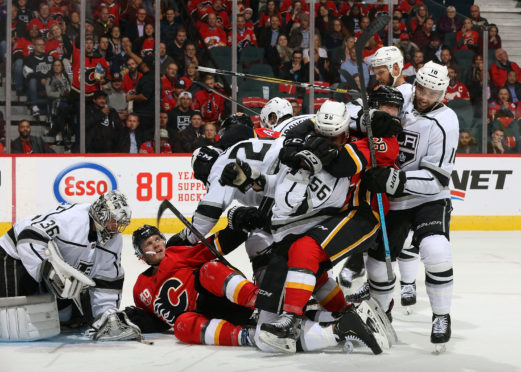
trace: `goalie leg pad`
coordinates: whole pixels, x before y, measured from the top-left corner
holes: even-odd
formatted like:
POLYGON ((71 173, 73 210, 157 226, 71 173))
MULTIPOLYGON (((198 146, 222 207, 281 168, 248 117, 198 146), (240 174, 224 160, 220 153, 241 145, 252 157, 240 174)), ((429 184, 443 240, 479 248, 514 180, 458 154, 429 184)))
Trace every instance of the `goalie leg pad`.
POLYGON ((0 341, 33 341, 52 337, 60 334, 60 325, 56 301, 53 295, 48 294, 43 295, 0 298, 0 341))

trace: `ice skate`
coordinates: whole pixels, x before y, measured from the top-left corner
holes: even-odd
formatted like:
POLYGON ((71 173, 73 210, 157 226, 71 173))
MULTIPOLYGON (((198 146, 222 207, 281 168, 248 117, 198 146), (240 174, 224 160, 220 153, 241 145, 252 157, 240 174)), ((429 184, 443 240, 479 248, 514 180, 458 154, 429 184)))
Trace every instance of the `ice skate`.
POLYGON ((301 318, 295 314, 284 312, 279 318, 279 319, 271 323, 265 323, 261 325, 261 330, 258 338, 264 343, 284 353, 296 353, 296 342, 300 334, 301 318))
POLYGON ((356 345, 356 344, 368 347, 374 354, 378 354, 382 353, 382 339, 378 340, 375 336, 373 329, 365 323, 361 317, 354 310, 348 310, 340 319, 334 327, 334 332, 338 337, 340 341, 348 342, 356 345))
POLYGON ((346 301, 349 303, 360 303, 365 300, 368 300, 370 297, 369 285, 368 282, 364 282, 364 284, 355 292, 351 294, 346 296, 346 301))
POLYGON ((406 314, 411 314, 412 310, 411 306, 415 304, 416 304, 416 287, 415 282, 409 284, 402 282, 401 283, 401 305, 405 308, 406 314))
POLYGON ((382 309, 378 302, 371 298, 371 299, 362 302, 356 309, 357 312, 361 317, 374 331, 381 335, 386 341, 381 342, 384 348, 390 348, 392 345, 397 343, 398 339, 395 331, 386 314, 382 309))
POLYGON ((363 277, 365 274, 365 269, 362 268, 361 270, 357 272, 350 269, 346 267, 344 267, 339 274, 338 278, 339 282, 339 284, 349 289, 352 285, 353 280, 359 277, 363 277))
POLYGON ((450 339, 451 335, 451 323, 450 314, 439 315, 433 314, 432 321, 431 343, 433 343, 435 347, 435 353, 441 353, 446 351, 446 345, 450 339))

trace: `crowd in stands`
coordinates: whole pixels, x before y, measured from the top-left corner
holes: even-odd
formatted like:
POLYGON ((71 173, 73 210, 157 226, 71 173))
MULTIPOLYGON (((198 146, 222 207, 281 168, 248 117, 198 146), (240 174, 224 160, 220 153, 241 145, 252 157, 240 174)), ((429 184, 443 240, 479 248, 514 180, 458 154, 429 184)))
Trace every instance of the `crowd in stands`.
MULTIPOLYGON (((46 114, 50 124, 49 134, 59 142, 79 138, 79 101, 80 83, 84 83, 88 102, 86 110, 86 151, 93 153, 115 152, 138 153, 154 153, 154 50, 157 42, 160 50, 161 96, 161 152, 191 152, 200 145, 216 142, 220 120, 230 113, 230 102, 221 96, 230 95, 229 82, 219 76, 200 74, 196 66, 222 67, 216 53, 220 49, 230 52, 232 41, 232 23, 236 21, 239 59, 254 48, 261 54, 253 63, 241 63, 240 68, 269 67, 264 74, 286 80, 308 82, 311 68, 317 82, 323 86, 360 89, 354 42, 380 12, 388 12, 387 0, 378 0, 365 2, 320 0, 315 5, 315 29, 311 31, 309 5, 303 0, 238 0, 238 19, 232 20, 231 1, 217 0, 161 1, 160 31, 155 30, 153 2, 144 0, 108 0, 88 2, 85 48, 85 72, 80 71, 80 19, 77 2, 72 0, 13 0, 12 25, 13 85, 18 95, 26 94, 31 114, 35 117, 46 114), (310 38, 314 41, 314 51, 309 50, 310 38)), ((489 83, 488 134, 491 141, 496 130, 503 130, 502 147, 493 151, 503 153, 520 152, 521 84, 521 67, 509 60, 496 25, 489 25, 475 4, 462 10, 451 6, 435 12, 420 0, 399 0, 392 15, 392 26, 373 36, 366 45, 363 55, 365 85, 374 84, 370 62, 375 52, 390 40, 403 51, 405 62, 403 73, 412 83, 417 70, 431 59, 449 68, 450 84, 443 102, 457 110, 462 131, 461 152, 480 152, 483 74, 482 32, 488 32, 489 83), (470 13, 468 18, 462 17, 461 12, 470 13)), ((267 99, 277 95, 289 98, 297 112, 307 112, 306 89, 281 85, 270 88, 270 95, 260 93, 255 97, 240 96, 241 102, 259 108, 267 99)), ((318 101, 329 94, 318 92, 318 101)), ((29 152, 30 148, 21 146, 22 152, 29 152)), ((5 8, 5 2, 0 1, 0 10, 5 8)))

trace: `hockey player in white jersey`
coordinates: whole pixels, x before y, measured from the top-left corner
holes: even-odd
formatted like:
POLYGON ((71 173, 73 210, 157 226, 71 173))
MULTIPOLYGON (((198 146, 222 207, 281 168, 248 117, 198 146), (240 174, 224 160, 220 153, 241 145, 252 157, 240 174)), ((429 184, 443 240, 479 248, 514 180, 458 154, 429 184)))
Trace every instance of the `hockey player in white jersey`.
MULTIPOLYGON (((413 230, 413 245, 419 248, 421 259, 425 266, 426 277, 425 282, 433 314, 432 323, 431 342, 435 344, 443 344, 449 341, 451 334, 450 312, 453 283, 452 257, 449 240, 449 224, 452 207, 450 198, 449 181, 454 166, 458 141, 459 125, 455 112, 441 103, 449 82, 447 68, 433 62, 428 62, 418 71, 414 88, 412 89, 413 109, 405 113, 404 132, 400 140, 400 153, 398 159, 400 170, 378 167, 367 172, 366 179, 368 189, 374 192, 386 192, 391 195, 390 210, 386 219, 392 260, 396 259, 402 249, 409 230, 413 230), (388 187, 392 179, 398 179, 403 189, 403 193, 395 194, 388 187)), ((394 282, 388 282, 382 245, 378 250, 370 251, 366 266, 368 274, 371 295, 378 300, 385 310, 390 308, 394 286, 394 282)), ((436 349, 443 349, 438 345, 436 349)))
MULTIPOLYGON (((66 322, 70 319, 73 305, 70 300, 74 301, 81 312, 91 313, 94 318, 101 318, 105 315, 102 321, 93 325, 101 327, 109 315, 117 310, 120 303, 123 285, 124 273, 121 263, 122 240, 121 233, 130 222, 131 210, 124 195, 116 189, 103 194, 92 204, 61 205, 47 212, 29 217, 16 223, 7 233, 0 238, 0 260, 4 261, 0 268, 0 314, 3 310, 1 300, 19 296, 33 296, 42 294, 43 287, 59 299, 58 304, 62 308, 59 313, 59 321, 66 322), (80 297, 82 291, 88 289, 91 309, 82 309, 80 297)), ((7 317, 0 323, 0 339, 17 339, 25 340, 36 339, 45 334, 45 329, 40 333, 39 324, 15 324, 26 321, 25 317, 12 317, 13 312, 7 311, 7 317), (11 334, 17 330, 24 329, 26 333, 11 334)), ((49 317, 54 317, 52 310, 49 317)))

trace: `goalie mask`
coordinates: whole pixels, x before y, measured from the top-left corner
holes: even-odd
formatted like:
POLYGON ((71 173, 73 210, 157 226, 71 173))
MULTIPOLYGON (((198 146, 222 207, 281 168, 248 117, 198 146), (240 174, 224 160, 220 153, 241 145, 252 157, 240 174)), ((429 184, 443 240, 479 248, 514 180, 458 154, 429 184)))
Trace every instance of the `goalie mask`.
POLYGON ((211 146, 204 146, 198 148, 193 152, 191 160, 191 165, 194 172, 194 177, 198 180, 202 182, 206 185, 213 165, 219 156, 222 152, 222 150, 218 148, 211 146))
POLYGON ((261 122, 261 126, 266 128, 271 129, 279 123, 280 123, 280 120, 286 116, 293 117, 293 109, 291 104, 287 99, 276 97, 267 102, 267 103, 262 109, 260 115, 261 122), (270 118, 274 120, 273 124, 270 123, 270 118))
POLYGON ((316 115, 315 126, 316 132, 321 135, 327 137, 335 137, 343 133, 348 134, 349 127, 348 126, 350 117, 346 105, 342 103, 329 100, 322 104, 316 115))
POLYGON ((237 112, 237 113, 229 116, 222 122, 219 131, 219 135, 223 136, 226 131, 231 127, 237 125, 242 125, 254 129, 254 124, 250 117, 246 114, 242 112, 237 112))
POLYGON ((374 109, 378 109, 382 105, 390 105, 398 107, 398 118, 401 114, 402 108, 403 108, 404 100, 402 93, 397 89, 392 87, 380 85, 376 87, 369 95, 368 103, 370 108, 374 109))
POLYGON ((392 83, 393 87, 396 81, 396 80, 401 74, 404 64, 403 60, 403 56, 401 52, 398 47, 392 46, 385 47, 381 47, 373 56, 371 60, 371 64, 373 69, 380 66, 386 66, 389 72, 393 80, 392 83), (394 64, 397 64, 399 68, 399 74, 393 75, 394 64))
POLYGON ((134 231, 132 237, 132 241, 135 252, 139 259, 144 259, 144 254, 141 248, 142 243, 151 236, 155 235, 159 235, 166 245, 166 240, 165 236, 161 233, 157 227, 149 225, 143 225, 143 226, 134 231))
POLYGON ((89 210, 89 215, 95 224, 99 243, 103 246, 113 237, 117 234, 122 232, 128 225, 131 219, 131 210, 128 205, 126 196, 118 190, 112 190, 100 196, 91 206, 89 210))

